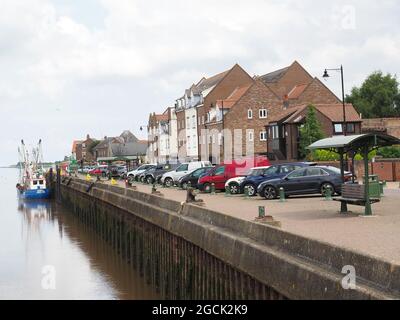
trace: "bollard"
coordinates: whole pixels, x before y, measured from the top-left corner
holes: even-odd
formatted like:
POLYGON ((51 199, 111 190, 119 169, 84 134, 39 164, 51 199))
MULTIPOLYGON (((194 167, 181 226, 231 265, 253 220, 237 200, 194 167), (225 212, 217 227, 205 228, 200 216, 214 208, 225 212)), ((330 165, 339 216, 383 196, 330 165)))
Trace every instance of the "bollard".
POLYGON ((384 183, 383 182, 379 182, 380 190, 381 197, 384 197, 384 183))
POLYGON ((325 197, 325 201, 330 201, 334 200, 332 198, 332 189, 329 185, 326 190, 324 195, 325 197))
POLYGON ((284 189, 282 186, 279 190, 280 202, 286 202, 286 199, 284 189))
POLYGON ((190 180, 187 184, 187 189, 188 189, 192 187, 190 180))
POLYGON ((130 186, 129 181, 127 178, 125 181, 125 188, 129 188, 130 186))
POLYGON ((211 194, 214 195, 216 194, 215 184, 213 182, 211 185, 211 194))
POLYGON ((87 173, 85 180, 89 182, 92 180, 91 176, 88 174, 87 173))
POLYGON ((115 186, 117 183, 115 179, 113 178, 111 178, 111 185, 115 186))
POLYGON ((249 200, 250 199, 248 187, 247 185, 244 189, 244 194, 245 200, 249 200))
POLYGON ((258 218, 261 219, 265 218, 265 207, 263 206, 259 206, 258 211, 259 213, 258 218))
POLYGON ((230 197, 231 195, 230 187, 228 186, 226 186, 225 189, 225 195, 226 197, 230 197))

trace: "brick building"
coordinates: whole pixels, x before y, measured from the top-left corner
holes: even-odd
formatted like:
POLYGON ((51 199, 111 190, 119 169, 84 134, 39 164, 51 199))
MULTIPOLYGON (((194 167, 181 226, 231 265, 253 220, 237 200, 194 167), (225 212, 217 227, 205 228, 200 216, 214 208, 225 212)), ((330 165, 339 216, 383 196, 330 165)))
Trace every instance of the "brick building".
POLYGON ((73 148, 75 152, 76 160, 79 161, 88 162, 92 162, 95 160, 95 156, 92 149, 91 150, 91 146, 96 140, 91 138, 88 133, 85 140, 81 141, 75 141, 73 148))
MULTIPOLYGON (((276 94, 259 79, 255 79, 251 84, 235 88, 231 94, 225 99, 218 100, 215 106, 209 112, 211 120, 207 125, 206 137, 204 134, 200 139, 200 143, 209 145, 210 154, 214 156, 217 153, 220 159, 227 158, 233 158, 247 155, 248 153, 260 155, 267 155, 267 133, 265 128, 268 117, 275 115, 281 111, 282 101, 276 94)), ((219 159, 210 159, 214 162, 219 162, 219 159)))
POLYGON ((363 119, 362 126, 362 131, 365 133, 375 132, 384 133, 395 137, 400 138, 400 118, 377 118, 373 119, 363 119))
MULTIPOLYGON (((301 160, 299 153, 300 129, 304 124, 308 108, 308 104, 290 107, 278 114, 270 118, 267 127, 268 135, 268 155, 271 160, 283 160, 292 161, 301 160)), ((343 104, 314 104, 316 111, 316 116, 321 125, 323 133, 327 137, 343 134, 343 104)), ((347 131, 348 135, 361 133, 361 119, 352 104, 346 104, 346 119, 347 131)))

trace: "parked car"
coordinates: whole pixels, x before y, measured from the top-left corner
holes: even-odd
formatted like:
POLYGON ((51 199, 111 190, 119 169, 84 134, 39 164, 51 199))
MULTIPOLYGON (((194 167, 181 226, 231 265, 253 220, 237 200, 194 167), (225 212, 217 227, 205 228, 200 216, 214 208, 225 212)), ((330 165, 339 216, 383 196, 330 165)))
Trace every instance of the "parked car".
POLYGON ((183 189, 187 189, 189 182, 192 187, 197 188, 199 178, 200 178, 205 175, 211 170, 215 167, 204 167, 202 168, 196 169, 195 171, 180 178, 178 182, 178 186, 183 189))
POLYGON ((199 179, 198 188, 202 191, 206 192, 210 192, 212 184, 214 184, 216 190, 224 190, 226 182, 230 179, 236 177, 246 176, 250 168, 255 167, 270 166, 270 161, 265 157, 250 157, 248 158, 239 159, 226 164, 222 164, 216 167, 212 170, 205 176, 199 179))
POLYGON ((180 178, 190 173, 199 168, 207 167, 211 167, 211 163, 208 161, 197 161, 195 162, 184 163, 179 166, 179 167, 172 171, 163 174, 160 180, 161 183, 168 187, 170 187, 177 183, 180 178))
POLYGON ((273 165, 272 166, 255 170, 241 182, 240 187, 240 193, 244 193, 247 187, 249 197, 255 196, 257 193, 257 189, 260 184, 265 181, 273 179, 285 177, 289 173, 295 170, 300 169, 304 167, 315 166, 317 163, 307 162, 299 162, 297 163, 289 163, 273 165))
POLYGON ((145 164, 140 166, 134 170, 131 171, 127 173, 127 178, 130 180, 135 180, 137 181, 138 176, 145 171, 156 166, 156 164, 145 164))
POLYGON ((108 173, 108 166, 104 165, 102 166, 100 166, 96 167, 90 171, 89 172, 90 175, 101 176, 106 177, 108 173))
POLYGON ((228 180, 225 184, 225 189, 229 188, 231 194, 240 194, 241 192, 240 186, 243 181, 248 177, 253 175, 257 175, 262 174, 262 172, 266 169, 270 167, 268 166, 264 166, 266 167, 260 167, 252 168, 249 172, 249 173, 244 176, 236 177, 228 180))
POLYGON ((118 178, 122 176, 126 171, 126 167, 125 166, 117 165, 112 165, 108 167, 108 176, 114 178, 118 178))
POLYGON ((160 183, 161 177, 167 172, 175 170, 179 165, 180 164, 162 164, 148 170, 141 174, 140 178, 141 177, 143 176, 143 182, 150 184, 156 183, 160 183))
MULTIPOLYGON (((259 195, 269 200, 275 199, 279 197, 279 192, 280 188, 283 188, 286 196, 295 195, 318 194, 325 195, 328 188, 331 188, 332 192, 340 194, 341 192, 342 179, 340 170, 338 168, 330 166, 314 166, 296 170, 281 178, 268 180, 260 184, 258 190, 259 195)), ((351 173, 345 171, 345 182, 350 181, 352 177, 351 173)))

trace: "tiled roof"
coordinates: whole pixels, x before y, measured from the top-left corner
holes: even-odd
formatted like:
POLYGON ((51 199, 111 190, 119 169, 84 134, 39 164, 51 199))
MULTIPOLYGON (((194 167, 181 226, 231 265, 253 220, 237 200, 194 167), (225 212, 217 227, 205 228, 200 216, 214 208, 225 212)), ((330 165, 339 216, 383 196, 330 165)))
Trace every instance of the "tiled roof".
POLYGON ((227 99, 219 100, 217 100, 217 106, 222 107, 222 102, 223 104, 223 108, 225 109, 229 109, 236 104, 237 101, 241 99, 241 98, 248 90, 252 85, 246 85, 248 86, 237 87, 231 94, 227 99))
POLYGON ((298 99, 300 96, 305 90, 308 86, 308 84, 302 84, 300 85, 296 85, 288 94, 288 99, 298 99))
POLYGON ((227 70, 227 71, 220 73, 209 78, 205 78, 200 81, 196 86, 196 89, 200 91, 198 92, 202 92, 216 85, 228 74, 230 70, 227 70))
POLYGON ((282 112, 271 117, 270 117, 268 121, 271 123, 280 122, 287 119, 289 117, 296 113, 300 110, 304 110, 304 106, 294 106, 284 110, 282 110, 282 112))
MULTIPOLYGON (((300 105, 292 107, 275 116, 270 118, 269 121, 271 123, 279 122, 288 123, 295 123, 301 121, 304 117, 299 118, 300 114, 310 105, 300 105)), ((333 122, 343 122, 343 104, 318 104, 313 106, 320 112, 333 122)), ((361 118, 355 109, 352 104, 346 104, 346 122, 362 122, 361 118)))
POLYGON ((259 77, 265 83, 270 83, 277 82, 286 72, 289 68, 290 67, 286 67, 269 73, 259 77))
MULTIPOLYGON (((328 117, 331 121, 336 122, 342 122, 343 120, 343 105, 341 104, 328 104, 324 105, 320 104, 315 106, 321 113, 328 117)), ((352 104, 346 104, 346 121, 353 122, 362 122, 362 121, 359 115, 352 104)))

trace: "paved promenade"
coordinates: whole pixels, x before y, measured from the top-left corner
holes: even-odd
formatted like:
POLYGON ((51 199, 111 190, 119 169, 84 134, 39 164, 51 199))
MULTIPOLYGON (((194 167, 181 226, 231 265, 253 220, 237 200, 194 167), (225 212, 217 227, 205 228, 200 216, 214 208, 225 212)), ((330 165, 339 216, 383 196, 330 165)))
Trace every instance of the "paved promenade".
MULTIPOLYGON (((214 195, 206 194, 199 194, 198 198, 204 200, 207 208, 246 220, 253 220, 258 214, 258 206, 265 206, 267 215, 272 215, 274 219, 282 222, 282 229, 297 234, 327 242, 359 251, 363 253, 379 257, 396 264, 400 264, 400 191, 398 183, 391 183, 385 190, 385 196, 380 203, 373 205, 374 217, 360 217, 363 213, 364 207, 348 206, 354 214, 344 215, 339 214, 340 203, 332 201, 326 201, 322 198, 317 196, 290 198, 284 204, 278 200, 270 201, 257 197, 247 200, 242 196, 225 197, 223 193, 214 195)), ((165 197, 179 201, 185 201, 187 191, 158 187, 158 191, 162 192, 165 197)), ((151 192, 151 186, 135 183, 139 191, 149 193, 151 192)), ((124 187, 124 182, 118 181, 120 185, 124 187)))

